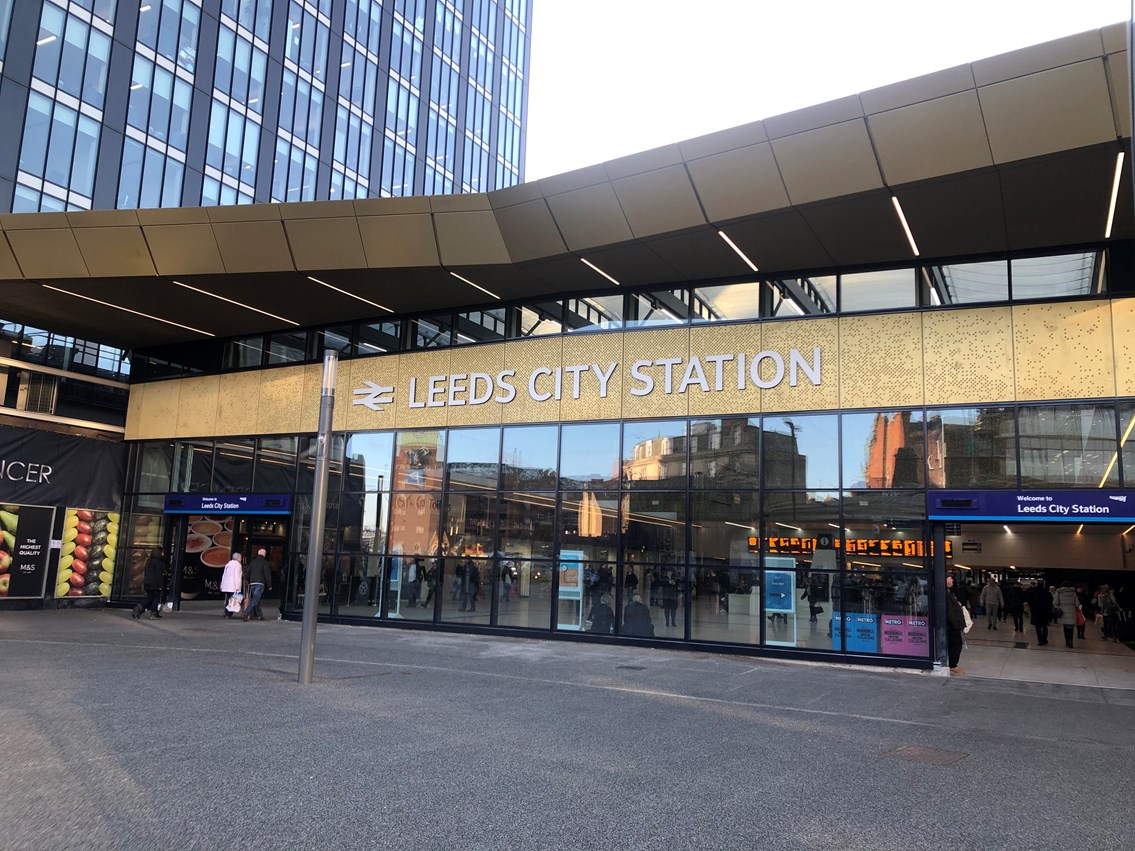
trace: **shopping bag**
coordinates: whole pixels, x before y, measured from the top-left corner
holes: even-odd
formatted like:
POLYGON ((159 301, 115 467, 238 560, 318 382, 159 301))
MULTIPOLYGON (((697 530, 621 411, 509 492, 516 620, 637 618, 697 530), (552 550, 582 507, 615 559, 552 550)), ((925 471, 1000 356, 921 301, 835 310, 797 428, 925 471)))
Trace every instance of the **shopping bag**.
POLYGON ((228 612, 235 613, 241 611, 244 595, 240 592, 236 592, 231 595, 225 607, 228 612))

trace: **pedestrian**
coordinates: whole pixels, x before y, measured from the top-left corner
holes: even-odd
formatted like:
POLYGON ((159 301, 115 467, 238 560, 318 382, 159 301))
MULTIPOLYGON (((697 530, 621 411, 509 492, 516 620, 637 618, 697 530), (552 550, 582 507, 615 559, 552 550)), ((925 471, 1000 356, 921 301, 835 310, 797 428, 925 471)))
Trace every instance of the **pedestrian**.
POLYGON ((980 593, 980 600, 985 609, 988 630, 997 630, 998 614, 1004 603, 1004 598, 1002 591, 995 578, 991 577, 980 593))
POLYGON ((271 590, 271 569, 266 557, 266 550, 262 548, 257 551, 257 556, 249 563, 248 570, 249 595, 242 619, 247 622, 254 620, 264 621, 264 618, 260 603, 261 598, 265 590, 271 590))
POLYGON ((639 581, 638 577, 633 568, 628 567, 624 581, 624 589, 626 598, 629 600, 633 598, 637 592, 639 581))
POLYGON ((228 595, 223 617, 231 619, 235 611, 239 611, 239 606, 234 607, 233 595, 242 591, 242 580, 243 570, 241 553, 233 553, 231 559, 225 566, 220 585, 221 592, 228 595))
POLYGON ((1114 593, 1107 584, 1101 586, 1097 598, 1097 604, 1103 617, 1102 634, 1106 642, 1109 638, 1118 644, 1119 638, 1120 606, 1114 593))
POLYGON ((633 593, 631 601, 625 606, 623 615, 622 634, 644 637, 653 637, 654 630, 649 607, 644 604, 640 595, 633 593))
POLYGON ((463 567, 463 580, 460 611, 476 612, 476 601, 480 586, 480 574, 478 568, 471 558, 466 558, 463 567))
POLYGON ((672 569, 667 569, 659 583, 659 594, 664 612, 666 626, 677 626, 676 619, 679 585, 672 569))
POLYGON ((1024 591, 1018 582, 1013 582, 1004 588, 1003 592, 1005 599, 1005 607, 1008 613, 1012 615, 1014 624, 1014 632, 1019 633, 1023 632, 1024 591))
POLYGON ((1077 614, 1076 623, 1076 631, 1078 639, 1086 639, 1085 635, 1087 618, 1092 615, 1092 605, 1091 598, 1088 593, 1085 586, 1081 584, 1076 586, 1075 590, 1079 603, 1080 609, 1077 614))
POLYGON ((160 611, 161 596, 166 580, 168 572, 168 566, 164 557, 164 550, 160 547, 154 547, 145 568, 143 578, 143 590, 147 593, 145 602, 134 607, 132 614, 135 619, 139 618, 147 611, 151 611, 151 618, 162 618, 160 611))
POLYGON ((951 674, 963 674, 959 666, 961 652, 963 645, 963 634, 966 627, 965 613, 954 591, 954 578, 951 574, 946 579, 947 592, 946 596, 947 612, 947 640, 948 664, 951 674))
POLYGON ((513 580, 511 566, 508 562, 503 562, 501 568, 501 603, 507 605, 512 597, 513 580))
POLYGON ((805 580, 805 585, 802 598, 808 600, 809 610, 809 622, 814 623, 818 622, 817 615, 823 612, 823 608, 819 604, 818 599, 820 595, 819 584, 815 576, 809 573, 805 580))
POLYGON ((412 608, 417 607, 419 603, 423 569, 421 558, 414 558, 407 568, 406 576, 408 599, 408 606, 412 608))
POLYGON ((425 601, 420 605, 426 609, 431 603, 434 597, 440 575, 440 571, 441 559, 435 559, 433 566, 427 571, 425 577, 427 589, 427 595, 425 601))
POLYGON ((1029 608, 1030 621, 1036 632, 1038 646, 1046 646, 1048 642, 1048 625, 1051 621, 1052 611, 1052 597, 1045 588, 1043 582, 1039 583, 1033 582, 1026 593, 1026 602, 1029 608))
POLYGON ((598 597, 597 602, 593 605, 588 616, 591 623, 589 631, 594 633, 605 634, 612 634, 614 627, 614 613, 609 603, 609 598, 605 593, 598 597))
POLYGON ((1070 581, 1065 580, 1053 594, 1054 606, 1054 620, 1060 623, 1063 628, 1065 643, 1067 648, 1073 648, 1073 632, 1077 622, 1077 613, 1080 608, 1079 599, 1070 581))

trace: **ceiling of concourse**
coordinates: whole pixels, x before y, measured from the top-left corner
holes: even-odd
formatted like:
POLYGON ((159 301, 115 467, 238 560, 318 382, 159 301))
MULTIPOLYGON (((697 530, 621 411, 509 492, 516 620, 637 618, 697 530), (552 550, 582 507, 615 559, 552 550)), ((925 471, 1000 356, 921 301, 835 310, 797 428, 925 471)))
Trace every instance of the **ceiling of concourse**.
MULTIPOLYGON (((719 235, 722 230, 764 274, 913 262, 915 257, 892 203, 898 198, 923 258, 942 258, 1102 241, 1118 156, 1130 137, 1124 27, 1117 24, 668 146, 487 194, 221 207, 0 215, 0 317, 128 348, 238 335, 405 313, 606 288, 611 284, 584 259, 626 287, 748 277, 753 272, 719 235)), ((1131 238, 1135 229, 1129 161, 1123 171, 1112 237, 1131 238)))

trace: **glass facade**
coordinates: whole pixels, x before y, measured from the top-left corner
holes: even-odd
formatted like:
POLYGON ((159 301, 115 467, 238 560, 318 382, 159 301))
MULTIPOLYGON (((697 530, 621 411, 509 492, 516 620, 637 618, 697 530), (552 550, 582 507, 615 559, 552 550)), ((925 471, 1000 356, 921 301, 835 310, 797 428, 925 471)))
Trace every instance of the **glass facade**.
MULTIPOLYGON (((333 439, 321 611, 333 617, 576 633, 843 654, 930 660, 931 556, 926 500, 935 487, 986 487, 1131 487, 1135 469, 1122 435, 1135 419, 1132 406, 1066 404, 761 415, 342 433, 333 439)), ((297 610, 314 455, 312 435, 146 442, 133 445, 128 504, 147 530, 164 492, 282 492, 294 494, 285 609, 297 610)))
POLYGON ((111 0, 28 0, 38 8, 38 19, 12 15, 14 0, 0 0, 0 88, 12 87, 26 104, 16 146, 0 158, 0 209, 19 212, 188 206, 489 191, 521 183, 524 167, 524 127, 528 82, 529 4, 512 0, 231 0, 163 0, 131 5, 111 0), (9 58, 8 44, 26 39, 35 49, 9 58))

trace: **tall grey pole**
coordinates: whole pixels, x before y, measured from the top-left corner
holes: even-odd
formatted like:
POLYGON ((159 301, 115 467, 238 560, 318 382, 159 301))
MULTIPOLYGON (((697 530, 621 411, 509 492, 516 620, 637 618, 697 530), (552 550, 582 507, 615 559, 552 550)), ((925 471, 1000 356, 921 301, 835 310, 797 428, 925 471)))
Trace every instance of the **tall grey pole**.
POLYGON ((301 649, 298 681, 302 684, 311 684, 313 680, 316 626, 326 507, 327 484, 334 404, 334 395, 338 352, 327 348, 324 358, 317 450, 308 545, 301 640, 301 649))

